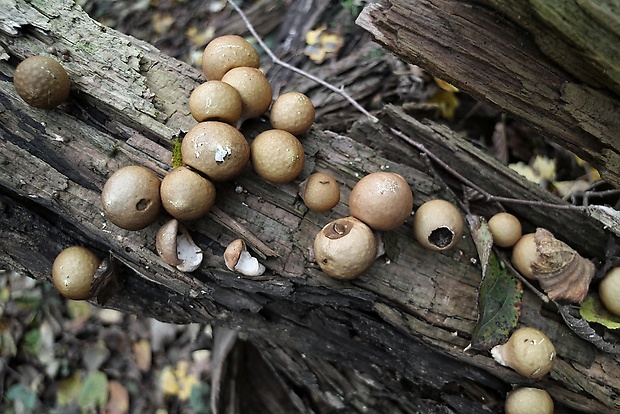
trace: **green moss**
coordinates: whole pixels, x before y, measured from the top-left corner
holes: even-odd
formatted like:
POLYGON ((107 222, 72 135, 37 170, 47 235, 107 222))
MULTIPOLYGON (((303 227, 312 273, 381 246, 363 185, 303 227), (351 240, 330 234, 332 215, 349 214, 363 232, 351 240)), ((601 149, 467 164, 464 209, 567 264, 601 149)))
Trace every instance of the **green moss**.
POLYGON ((177 168, 185 165, 182 159, 181 150, 181 140, 177 138, 175 138, 173 142, 173 148, 172 153, 173 151, 172 160, 172 166, 173 168, 177 168))

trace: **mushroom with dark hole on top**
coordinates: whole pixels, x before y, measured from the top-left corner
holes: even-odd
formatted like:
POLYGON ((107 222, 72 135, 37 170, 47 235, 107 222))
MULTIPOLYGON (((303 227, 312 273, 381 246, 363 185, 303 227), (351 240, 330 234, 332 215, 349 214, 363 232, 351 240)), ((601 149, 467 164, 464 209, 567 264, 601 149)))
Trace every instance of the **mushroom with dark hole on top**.
POLYGON ((202 262, 203 258, 202 250, 195 244, 191 236, 185 227, 179 223, 177 219, 172 219, 164 224, 158 231, 156 237, 156 249, 159 256, 167 263, 184 272, 191 272, 196 270, 202 262))
POLYGON ((323 272, 336 279, 352 279, 358 277, 370 267, 377 256, 377 240, 371 228, 357 218, 351 216, 334 220, 323 227, 315 237, 313 245, 314 258, 323 272))
POLYGON ((153 171, 143 166, 132 165, 121 168, 112 174, 104 185, 101 195, 102 208, 106 218, 119 227, 128 230, 140 230, 152 224, 157 218, 161 210, 160 185, 161 181, 153 171))
POLYGON ((334 177, 327 173, 319 172, 312 174, 299 185, 299 193, 306 206, 311 210, 317 212, 325 212, 337 205, 340 200, 340 188, 334 177))
POLYGON ((181 152, 183 163, 203 173, 214 181, 227 181, 239 175, 246 167, 250 158, 250 147, 245 137, 235 128, 227 123, 216 121, 206 121, 197 124, 188 131, 181 143, 181 152))
POLYGON ((96 272, 101 262, 99 258, 90 250, 84 247, 78 246, 72 246, 63 250, 56 258, 52 267, 52 277, 54 285, 59 292, 66 298, 76 300, 85 300, 91 297, 90 289, 96 272))
POLYGON ((160 191, 162 203, 165 210, 174 217, 181 220, 194 220, 202 217, 207 214, 215 202, 216 194, 216 188, 210 181, 185 166, 174 169, 163 178, 160 191))
POLYGON ((444 251, 453 248, 459 241, 463 233, 463 219, 458 209, 451 203, 445 200, 436 199, 427 201, 418 208, 413 216, 413 233, 416 239, 424 248, 435 251, 444 251))
POLYGON ((413 208, 413 194, 407 181, 400 174, 379 171, 371 173, 359 180, 352 189, 349 199, 349 208, 352 215, 365 223, 374 230, 381 231, 392 231, 405 222, 410 215, 413 208))
POLYGON ((228 269, 250 277, 260 276, 266 271, 265 266, 260 263, 257 258, 253 257, 246 248, 245 242, 241 239, 236 239, 228 245, 224 253, 225 264, 228 269))
POLYGON ((556 350, 549 337, 539 330, 531 327, 522 327, 513 332, 509 339, 506 343, 496 346, 491 349, 491 354, 496 361, 502 365, 510 367, 522 375, 531 379, 540 379, 552 369, 556 355, 556 350))
POLYGON ((202 70, 208 80, 221 80, 225 73, 236 67, 247 67, 258 68, 260 63, 260 58, 255 48, 246 40, 240 36, 236 35, 224 35, 215 38, 208 43, 203 52, 202 61, 202 70))
POLYGON ((56 107, 68 98, 70 91, 70 80, 66 71, 62 65, 51 57, 45 56, 33 56, 21 61, 14 72, 13 81, 17 93, 25 102, 34 107, 44 109, 50 109, 56 107))

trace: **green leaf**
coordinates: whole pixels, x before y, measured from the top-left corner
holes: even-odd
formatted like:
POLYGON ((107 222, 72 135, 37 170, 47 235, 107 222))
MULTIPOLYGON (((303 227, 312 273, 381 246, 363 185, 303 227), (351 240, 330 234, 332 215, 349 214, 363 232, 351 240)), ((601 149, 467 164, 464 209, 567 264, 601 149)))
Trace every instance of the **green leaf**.
POLYGON ((488 265, 483 276, 479 292, 478 303, 479 314, 477 323, 472 334, 471 348, 478 350, 487 350, 500 343, 516 325, 520 316, 523 290, 520 282, 498 259, 492 251, 488 260, 488 265))
POLYGON ((583 302, 581 303, 579 311, 582 318, 589 322, 597 323, 603 325, 609 329, 616 329, 620 328, 620 316, 614 315, 606 309, 600 300, 598 294, 589 294, 583 302))
POLYGON ((191 393, 189 398, 189 402, 190 406, 196 413, 201 414, 211 414, 210 401, 210 387, 208 383, 202 382, 198 382, 192 386, 191 393))
POLYGON ((81 379, 81 375, 79 371, 76 371, 69 377, 62 380, 59 385, 57 395, 57 403, 61 406, 68 406, 76 401, 77 401, 80 391, 82 387, 81 379))
POLYGON ((93 407, 104 407, 108 399, 108 380, 106 375, 100 371, 94 371, 87 376, 81 389, 78 398, 78 405, 83 409, 89 409, 93 407))
POLYGON ((22 410, 26 410, 31 413, 37 406, 37 396, 35 391, 23 384, 19 383, 12 386, 7 390, 6 397, 9 400, 22 407, 22 410))

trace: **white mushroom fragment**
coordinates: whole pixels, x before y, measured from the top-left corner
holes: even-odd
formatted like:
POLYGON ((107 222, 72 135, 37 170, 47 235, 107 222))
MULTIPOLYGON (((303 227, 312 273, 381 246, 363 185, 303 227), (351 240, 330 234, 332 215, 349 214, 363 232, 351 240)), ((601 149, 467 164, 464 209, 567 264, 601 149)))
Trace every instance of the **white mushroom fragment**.
POLYGON ((256 258, 252 256, 246 248, 245 242, 241 239, 237 239, 230 243, 224 253, 225 264, 229 270, 237 272, 247 276, 260 276, 265 272, 265 268, 256 258))
POLYGON ((200 265, 203 258, 203 254, 201 250, 194 242, 186 228, 179 223, 175 218, 162 226, 157 233, 156 242, 156 250, 160 257, 167 263, 184 272, 191 272, 196 270, 200 265))

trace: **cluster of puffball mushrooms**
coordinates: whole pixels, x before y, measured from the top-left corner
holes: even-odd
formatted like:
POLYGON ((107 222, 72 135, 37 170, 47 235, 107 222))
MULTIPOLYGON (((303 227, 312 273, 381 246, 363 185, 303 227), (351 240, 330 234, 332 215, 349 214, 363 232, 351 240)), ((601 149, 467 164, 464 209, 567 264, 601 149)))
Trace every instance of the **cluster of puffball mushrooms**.
MULTIPOLYGON (((304 148, 296 136, 304 134, 314 123, 314 108, 309 98, 296 91, 280 95, 272 104, 272 89, 259 67, 259 56, 253 46, 237 35, 217 37, 206 46, 201 66, 207 81, 191 92, 189 109, 197 124, 187 132, 181 144, 182 166, 175 168, 162 179, 146 167, 134 165, 120 168, 106 182, 101 195, 102 208, 107 219, 121 228, 136 231, 151 225, 163 209, 174 218, 162 226, 157 235, 156 250, 165 262, 186 273, 198 269, 202 260, 202 252, 193 242, 187 230, 179 221, 198 219, 206 215, 215 202, 215 183, 230 180, 241 174, 249 162, 261 178, 274 183, 287 183, 296 179, 304 165, 304 148), (256 136, 250 145, 238 128, 247 119, 262 116, 268 109, 272 128, 256 136)), ((360 179, 352 189, 349 201, 350 216, 337 219, 324 226, 316 236, 312 247, 314 259, 325 274, 338 279, 353 279, 363 274, 382 253, 379 233, 396 229, 406 221, 413 209, 413 194, 407 181, 395 172, 374 172, 360 179)), ((545 229, 523 235, 519 219, 508 213, 499 213, 490 218, 488 225, 495 244, 502 248, 512 248, 512 263, 523 276, 537 281, 550 299, 579 303, 584 300, 594 273, 594 265, 545 229)), ((66 100, 70 91, 70 80, 65 70, 54 58, 34 55, 20 63, 14 72, 14 85, 19 96, 34 108, 53 109, 66 100)), ((528 326, 516 330, 506 342, 490 350, 496 361, 531 379, 539 379, 551 370, 556 354, 553 344, 543 332, 528 326)), ((414 237, 424 247, 435 252, 454 248, 463 234, 463 220, 457 208, 446 200, 425 201, 413 215, 414 237)), ((61 294, 70 299, 80 300, 91 298, 93 277, 102 264, 96 255, 84 247, 72 246, 62 251, 55 260, 52 269, 53 282, 61 294)), ((328 211, 340 202, 340 189, 335 179, 327 173, 317 171, 300 184, 299 193, 308 209, 318 212, 328 211)), ((553 412, 553 402, 547 392, 542 389, 523 387, 508 394, 505 413, 553 412)), ((226 266, 231 270, 250 276, 260 275, 266 268, 247 252, 243 239, 237 239, 228 246, 224 255, 226 266)), ((620 315, 620 267, 609 271, 599 285, 601 303, 612 313, 620 315)))

